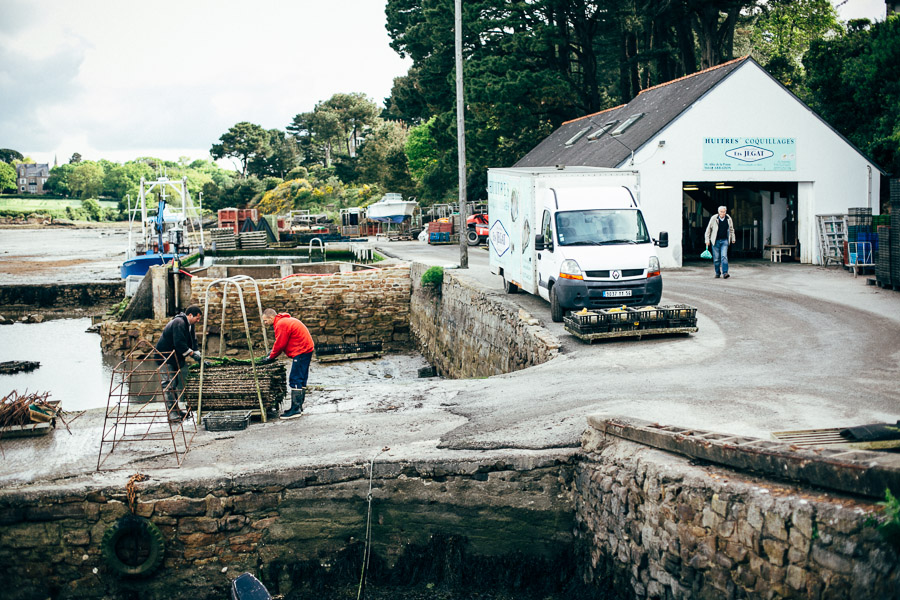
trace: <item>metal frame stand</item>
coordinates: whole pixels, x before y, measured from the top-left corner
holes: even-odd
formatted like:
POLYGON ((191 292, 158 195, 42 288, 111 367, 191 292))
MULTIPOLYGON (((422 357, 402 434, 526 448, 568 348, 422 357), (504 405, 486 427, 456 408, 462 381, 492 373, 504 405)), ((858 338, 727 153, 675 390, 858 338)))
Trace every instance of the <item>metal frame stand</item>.
MULTIPOLYGON (((255 385, 260 408, 260 414, 262 422, 266 422, 266 412, 262 397, 253 349, 252 339, 250 333, 241 283, 251 282, 254 286, 263 336, 264 348, 267 355, 269 351, 265 325, 262 319, 262 308, 258 283, 252 277, 245 275, 238 275, 230 277, 218 279, 207 285, 205 292, 204 307, 203 338, 201 354, 206 356, 210 292, 215 287, 221 285, 223 289, 222 296, 222 313, 220 331, 219 358, 224 357, 225 322, 227 306, 228 289, 230 284, 236 289, 239 299, 255 385)), ((205 365, 201 362, 197 407, 197 416, 198 422, 202 417, 203 384, 205 369, 205 365)))
POLYGON ((170 412, 177 411, 183 395, 183 387, 179 390, 176 380, 163 373, 165 360, 174 356, 174 351, 163 354, 145 340, 140 340, 124 359, 113 370, 101 439, 97 467, 98 471, 120 444, 171 442, 177 464, 181 465, 197 430, 197 425, 188 407, 186 417, 176 422, 170 421, 170 412), (174 395, 176 403, 172 406, 166 406, 166 395, 174 395))

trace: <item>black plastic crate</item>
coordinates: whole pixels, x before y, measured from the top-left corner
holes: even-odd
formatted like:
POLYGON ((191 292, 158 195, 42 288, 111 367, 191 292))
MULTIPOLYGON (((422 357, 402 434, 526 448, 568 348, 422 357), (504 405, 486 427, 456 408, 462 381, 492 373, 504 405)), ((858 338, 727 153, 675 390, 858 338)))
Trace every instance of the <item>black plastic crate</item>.
POLYGON ((890 227, 882 225, 878 227, 878 238, 879 250, 876 265, 876 278, 880 284, 891 284, 891 255, 890 232, 890 227))
POLYGON ((202 420, 207 431, 224 431, 243 430, 248 427, 251 415, 251 411, 247 410, 234 410, 232 411, 214 411, 204 414, 202 420))
POLYGON ((377 340, 375 341, 367 341, 354 343, 332 344, 327 344, 317 345, 315 351, 317 356, 326 356, 356 354, 382 352, 383 348, 383 340, 377 340))

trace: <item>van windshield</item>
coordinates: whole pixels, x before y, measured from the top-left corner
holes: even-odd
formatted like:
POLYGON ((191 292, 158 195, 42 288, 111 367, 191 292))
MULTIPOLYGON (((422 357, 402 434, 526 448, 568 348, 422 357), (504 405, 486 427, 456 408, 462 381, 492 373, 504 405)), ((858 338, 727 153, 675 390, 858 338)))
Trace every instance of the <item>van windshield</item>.
POLYGON ((555 215, 558 243, 563 246, 621 244, 634 244, 649 243, 651 239, 640 211, 632 209, 615 210, 611 209, 597 209, 559 212, 555 215))

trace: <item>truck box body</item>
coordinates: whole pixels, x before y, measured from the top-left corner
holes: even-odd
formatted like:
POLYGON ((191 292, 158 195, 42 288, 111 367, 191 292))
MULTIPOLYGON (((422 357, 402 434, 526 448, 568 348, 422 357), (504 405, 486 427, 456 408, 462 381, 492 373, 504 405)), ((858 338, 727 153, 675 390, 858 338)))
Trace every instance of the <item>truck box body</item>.
POLYGON ((638 204, 639 176, 636 171, 587 167, 568 167, 562 170, 554 168, 524 168, 490 169, 488 173, 488 189, 490 224, 490 264, 492 272, 503 276, 508 291, 522 290, 550 300, 554 321, 565 310, 659 303, 662 287, 655 245, 665 245, 667 236, 660 233, 660 243, 650 237, 638 204))

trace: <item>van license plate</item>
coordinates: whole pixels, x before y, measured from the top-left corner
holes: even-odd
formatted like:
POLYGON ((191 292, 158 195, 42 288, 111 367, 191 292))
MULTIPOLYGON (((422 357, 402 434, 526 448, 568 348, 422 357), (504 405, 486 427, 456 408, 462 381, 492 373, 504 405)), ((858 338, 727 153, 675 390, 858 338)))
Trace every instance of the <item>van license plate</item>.
POLYGON ((632 290, 627 289, 625 290, 609 290, 603 292, 603 297, 630 297, 632 294, 632 290))

